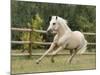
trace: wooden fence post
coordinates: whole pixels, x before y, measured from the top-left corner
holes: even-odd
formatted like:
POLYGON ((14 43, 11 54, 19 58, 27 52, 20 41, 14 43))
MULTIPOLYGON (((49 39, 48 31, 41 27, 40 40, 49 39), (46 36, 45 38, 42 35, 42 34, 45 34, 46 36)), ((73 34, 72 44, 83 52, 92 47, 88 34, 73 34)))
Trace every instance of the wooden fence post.
POLYGON ((32 34, 33 28, 31 26, 31 30, 29 36, 29 42, 30 40, 29 47, 29 52, 28 50, 29 54, 29 57, 31 57, 32 53, 32 34))

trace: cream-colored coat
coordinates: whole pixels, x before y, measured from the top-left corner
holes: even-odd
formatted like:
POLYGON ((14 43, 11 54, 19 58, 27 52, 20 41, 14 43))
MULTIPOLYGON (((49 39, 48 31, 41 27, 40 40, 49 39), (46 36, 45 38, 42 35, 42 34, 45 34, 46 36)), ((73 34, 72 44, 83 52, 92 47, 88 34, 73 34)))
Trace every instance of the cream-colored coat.
POLYGON ((69 57, 68 61, 70 64, 73 58, 77 53, 81 54, 85 52, 87 44, 87 40, 86 42, 84 35, 79 31, 73 31, 68 27, 67 23, 68 22, 63 19, 63 18, 55 16, 52 16, 52 18, 50 22, 50 24, 47 30, 47 32, 49 32, 56 33, 56 34, 54 38, 53 42, 48 50, 35 62, 38 63, 45 57, 43 56, 46 56, 49 52, 53 51, 53 52, 53 55, 51 61, 54 62, 54 55, 55 55, 60 51, 64 49, 65 47, 70 50, 75 50, 75 52, 69 57), (55 50, 53 49, 57 46, 59 47, 54 51, 52 50, 55 50))

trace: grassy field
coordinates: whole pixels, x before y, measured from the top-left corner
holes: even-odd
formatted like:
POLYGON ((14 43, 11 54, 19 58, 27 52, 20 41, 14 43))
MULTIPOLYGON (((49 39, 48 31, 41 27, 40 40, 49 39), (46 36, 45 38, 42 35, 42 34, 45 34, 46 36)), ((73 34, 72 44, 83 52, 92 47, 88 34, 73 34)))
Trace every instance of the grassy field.
POLYGON ((12 69, 11 73, 13 74, 18 73, 16 74, 21 73, 31 73, 46 72, 50 72, 61 71, 65 71, 80 70, 91 69, 95 69, 96 67, 96 60, 95 62, 96 58, 95 55, 81 55, 80 57, 76 56, 76 59, 74 59, 72 64, 71 64, 66 63, 65 65, 65 60, 70 56, 66 55, 68 56, 62 55, 64 56, 58 55, 60 56, 56 56, 55 59, 55 63, 51 63, 50 58, 50 56, 45 57, 40 64, 36 64, 36 59, 37 59, 41 56, 31 56, 33 57, 29 59, 29 58, 24 56, 20 57, 21 56, 16 57, 12 56, 11 65, 11 71, 12 69))

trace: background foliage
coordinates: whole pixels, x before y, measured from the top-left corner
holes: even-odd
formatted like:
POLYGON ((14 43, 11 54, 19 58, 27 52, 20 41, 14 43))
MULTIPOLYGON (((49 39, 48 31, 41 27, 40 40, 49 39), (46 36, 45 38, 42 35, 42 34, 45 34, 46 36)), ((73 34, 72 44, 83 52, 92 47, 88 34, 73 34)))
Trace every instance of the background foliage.
MULTIPOLYGON (((68 20, 68 24, 71 29, 74 30, 78 30, 84 32, 96 32, 96 6, 81 5, 69 4, 64 4, 48 3, 31 2, 18 1, 12 0, 11 1, 11 27, 29 28, 33 27, 33 28, 46 30, 49 24, 50 18, 53 15, 61 16, 62 17, 67 20, 68 20)), ((52 36, 51 34, 47 36, 46 34, 34 33, 32 35, 32 41, 52 41, 52 38, 53 34, 52 36)), ((20 40, 18 41, 24 40, 28 40, 29 38, 29 33, 27 33, 21 32, 23 33, 16 32, 12 32, 11 38, 12 36, 11 40, 20 40)), ((28 45, 18 45, 14 44, 16 45, 12 45, 12 48, 22 48, 20 47, 28 48, 28 45)), ((91 40, 87 35, 86 38, 87 38, 89 42, 95 42, 95 38, 95 36, 93 36, 91 40), (93 38, 94 38, 94 40, 92 40, 93 38)), ((33 45, 33 48, 37 48, 41 46, 33 45)))

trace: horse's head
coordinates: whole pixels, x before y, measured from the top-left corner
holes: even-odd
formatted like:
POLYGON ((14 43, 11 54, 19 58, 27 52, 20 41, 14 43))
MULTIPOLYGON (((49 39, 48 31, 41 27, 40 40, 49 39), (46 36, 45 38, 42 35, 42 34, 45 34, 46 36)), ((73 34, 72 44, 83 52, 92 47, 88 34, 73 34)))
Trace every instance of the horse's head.
POLYGON ((67 22, 66 20, 58 16, 52 16, 49 27, 48 26, 47 32, 55 33, 59 32, 63 32, 64 33, 66 31, 70 31, 72 30, 68 27, 67 22))
POLYGON ((58 17, 56 16, 52 16, 49 27, 48 26, 47 32, 57 33, 57 32, 59 28, 58 17))

